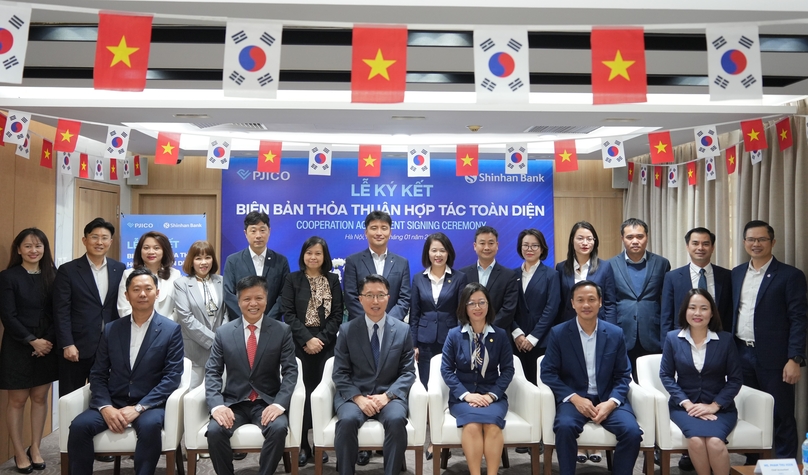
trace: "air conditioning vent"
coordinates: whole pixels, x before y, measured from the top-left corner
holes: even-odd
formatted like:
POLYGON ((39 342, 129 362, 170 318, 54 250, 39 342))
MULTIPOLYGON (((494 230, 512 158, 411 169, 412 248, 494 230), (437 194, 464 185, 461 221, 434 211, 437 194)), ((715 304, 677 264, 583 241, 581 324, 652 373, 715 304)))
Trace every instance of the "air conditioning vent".
POLYGON ((563 134, 588 134, 599 128, 599 126, 546 126, 536 125, 538 126, 533 126, 525 130, 524 133, 543 134, 550 134, 554 135, 563 134))

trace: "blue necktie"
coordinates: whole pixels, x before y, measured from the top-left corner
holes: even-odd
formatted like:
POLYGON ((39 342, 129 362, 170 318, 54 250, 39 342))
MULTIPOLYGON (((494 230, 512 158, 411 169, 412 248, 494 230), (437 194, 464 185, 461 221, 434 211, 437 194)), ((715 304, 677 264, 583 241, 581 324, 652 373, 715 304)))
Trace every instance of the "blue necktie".
POLYGON ((702 267, 699 272, 698 288, 701 289, 708 290, 707 280, 706 279, 705 271, 702 267))
POLYGON ((373 329, 373 334, 371 338, 371 348, 374 359, 375 364, 378 369, 380 350, 380 346, 378 334, 378 324, 374 324, 373 329))

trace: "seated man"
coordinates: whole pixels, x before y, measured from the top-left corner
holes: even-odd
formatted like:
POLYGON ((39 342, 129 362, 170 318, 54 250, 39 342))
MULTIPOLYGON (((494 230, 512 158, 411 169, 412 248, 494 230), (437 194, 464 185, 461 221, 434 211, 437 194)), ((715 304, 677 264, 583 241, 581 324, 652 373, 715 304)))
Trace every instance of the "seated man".
POLYGON ((614 454, 613 475, 631 475, 639 452, 642 434, 627 399, 631 374, 631 369, 621 328, 597 318, 602 302, 601 289, 592 281, 582 280, 571 287, 572 305, 578 317, 551 328, 546 353, 541 365, 541 381, 553 390, 557 405, 554 426, 560 475, 572 475, 575 471, 577 448, 577 438, 589 420, 601 425, 616 436, 617 442, 614 454))
POLYGON ((364 311, 364 317, 354 319, 342 325, 336 343, 333 375, 336 391, 334 403, 337 415, 335 442, 340 475, 354 475, 358 454, 358 429, 369 418, 375 418, 383 424, 385 434, 383 445, 385 475, 398 475, 403 463, 407 440, 406 428, 408 408, 407 401, 410 389, 415 380, 414 355, 409 326, 396 318, 389 318, 386 312, 389 289, 388 281, 381 275, 369 274, 358 284, 359 298, 364 311))
POLYGON ((137 433, 137 443, 134 458, 135 473, 139 475, 154 474, 162 450, 161 435, 167 398, 179 387, 183 369, 183 345, 180 325, 154 312, 154 304, 158 294, 158 279, 145 267, 132 272, 127 278, 125 295, 132 307, 132 315, 106 323, 89 378, 91 394, 90 407, 71 422, 68 444, 71 474, 90 474, 93 470, 94 452, 93 437, 107 429, 120 435, 130 425, 137 433))
POLYGON ((212 418, 208 426, 207 436, 212 463, 217 475, 234 474, 233 457, 230 439, 237 428, 245 424, 255 424, 261 428, 264 440, 259 460, 259 474, 266 475, 274 473, 283 454, 288 424, 287 412, 298 377, 298 371, 290 326, 264 314, 267 304, 267 284, 263 277, 252 275, 239 279, 235 289, 241 317, 221 326, 217 330, 206 367, 205 379, 206 399, 212 418), (223 384, 222 374, 227 370, 227 383, 223 384))

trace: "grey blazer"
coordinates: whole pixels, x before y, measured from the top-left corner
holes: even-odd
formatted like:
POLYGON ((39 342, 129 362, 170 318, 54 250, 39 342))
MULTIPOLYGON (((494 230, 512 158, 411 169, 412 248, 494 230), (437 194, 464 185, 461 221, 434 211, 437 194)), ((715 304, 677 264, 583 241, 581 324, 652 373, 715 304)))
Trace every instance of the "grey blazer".
POLYGON ((208 315, 207 307, 199 290, 198 283, 195 277, 189 276, 181 277, 174 281, 174 296, 177 321, 181 326, 186 358, 190 359, 194 365, 204 367, 210 354, 210 348, 213 342, 216 329, 224 323, 227 312, 224 300, 223 278, 219 275, 210 275, 210 284, 216 296, 215 303, 218 308, 211 319, 208 315))

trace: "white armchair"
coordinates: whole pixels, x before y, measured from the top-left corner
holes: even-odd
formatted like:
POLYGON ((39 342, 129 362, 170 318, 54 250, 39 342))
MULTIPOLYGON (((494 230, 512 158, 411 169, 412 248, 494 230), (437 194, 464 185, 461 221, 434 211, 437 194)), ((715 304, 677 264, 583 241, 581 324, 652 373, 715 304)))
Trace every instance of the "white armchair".
MULTIPOLYGON (((334 358, 332 357, 326 363, 321 383, 315 388, 311 395, 312 419, 314 442, 315 475, 322 475, 322 454, 324 450, 333 450, 334 446, 337 417, 334 411, 334 397, 337 390, 332 379, 334 358)), ((415 475, 422 475, 423 467, 423 449, 426 439, 426 426, 428 397, 425 389, 418 379, 416 366, 416 380, 410 390, 408 397, 408 403, 409 413, 406 427, 407 435, 407 450, 415 450, 415 475)), ((384 438, 384 430, 382 424, 374 419, 369 419, 360 428, 358 434, 359 447, 363 450, 381 450, 384 438)))
MULTIPOLYGON (((628 399, 640 427, 643 433, 640 450, 644 453, 645 475, 654 475, 654 459, 653 455, 655 438, 655 423, 653 405, 654 398, 651 394, 632 381, 629 388, 628 399)), ((544 475, 550 475, 552 470, 552 455, 555 444, 555 434, 553 428, 556 412, 556 403, 552 390, 541 381, 541 356, 537 368, 537 382, 541 395, 542 435, 544 443, 544 475)), ((594 422, 588 422, 578 438, 578 447, 590 450, 605 450, 610 451, 615 448, 617 441, 613 434, 594 422)), ((611 470, 611 459, 607 454, 607 462, 611 470)))
MULTIPOLYGON (((185 442, 188 459, 188 475, 196 475, 197 454, 208 452, 208 443, 206 435, 210 414, 205 395, 205 383, 188 392, 185 398, 185 442)), ((298 458, 302 437, 303 412, 305 403, 305 388, 303 382, 301 364, 300 360, 296 358, 298 369, 298 379, 293 392, 290 405, 287 412, 288 420, 288 428, 283 459, 286 473, 298 474, 298 458)), ((245 424, 234 431, 231 441, 231 447, 234 452, 260 452, 264 441, 260 427, 253 424, 245 424)))
MULTIPOLYGON (((769 394, 743 385, 735 400, 738 415, 736 428, 729 434, 727 447, 729 452, 748 453, 761 453, 763 459, 772 457, 773 425, 773 397, 769 394)), ((662 384, 659 374, 661 354, 643 356, 637 359, 638 383, 647 391, 653 395, 656 421, 656 443, 661 453, 660 462, 662 475, 668 475, 670 471, 670 457, 672 453, 687 453, 687 441, 679 427, 670 419, 669 406, 669 394, 662 384)))
MULTIPOLYGON (((540 402, 538 388, 526 380, 519 358, 514 357, 514 378, 506 391, 509 409, 505 417, 506 423, 503 433, 504 447, 531 447, 531 467, 533 475, 539 475, 539 463, 541 436, 541 411, 537 410, 540 402)), ((461 439, 462 429, 457 427, 456 420, 449 412, 448 402, 449 390, 442 378, 440 370, 442 355, 435 355, 430 362, 429 393, 430 432, 434 453, 433 464, 433 475, 439 475, 442 468, 446 469, 448 449, 461 447, 461 439)))
MULTIPOLYGON (((165 410, 164 426, 162 432, 162 452, 166 457, 166 475, 173 475, 175 467, 178 473, 183 474, 184 470, 180 448, 180 443, 183 433, 183 396, 189 391, 191 372, 191 361, 184 358, 184 369, 179 388, 172 393, 167 400, 165 410)), ((91 396, 89 383, 81 388, 61 397, 59 401, 59 438, 61 458, 61 475, 68 475, 69 467, 69 456, 67 448, 70 426, 73 419, 89 407, 91 396)), ((121 456, 134 455, 137 439, 134 428, 128 428, 120 435, 107 430, 95 436, 93 440, 96 454, 110 455, 115 456, 114 469, 115 475, 120 474, 121 456)))

